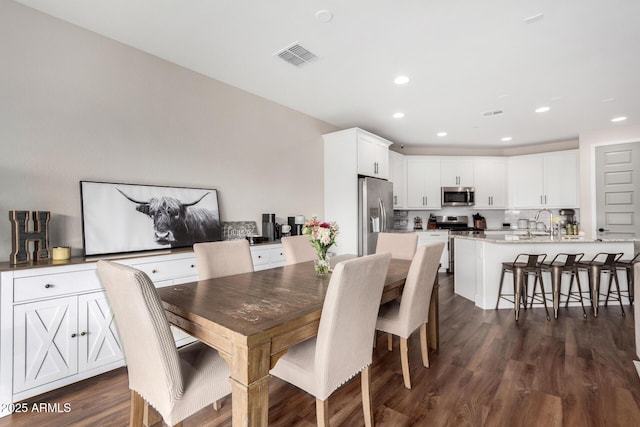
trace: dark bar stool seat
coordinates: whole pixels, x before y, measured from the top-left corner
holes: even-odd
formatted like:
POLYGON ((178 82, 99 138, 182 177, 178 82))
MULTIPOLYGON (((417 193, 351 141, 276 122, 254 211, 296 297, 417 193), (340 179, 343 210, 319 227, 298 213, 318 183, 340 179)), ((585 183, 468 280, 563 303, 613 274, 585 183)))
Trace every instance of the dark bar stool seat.
MULTIPOLYGON (((620 260, 615 263, 616 268, 625 270, 627 279, 627 293, 629 300, 630 304, 634 304, 634 264, 640 261, 640 253, 639 251, 632 259, 628 260, 620 260)), ((610 285, 609 287, 609 294, 610 292, 610 285)), ((609 298, 607 295, 607 301, 609 298)))
POLYGON ((514 304, 515 320, 519 319, 520 304, 523 304, 526 310, 527 300, 528 276, 533 275, 535 279, 532 297, 532 303, 535 296, 538 283, 540 284, 542 299, 546 312, 548 321, 550 319, 548 309, 546 302, 541 266, 546 258, 547 254, 518 254, 516 258, 513 262, 503 262, 497 302, 496 303, 496 310, 498 307, 500 299, 504 299, 514 304), (503 294, 502 292, 505 273, 509 272, 513 274, 513 282, 514 290, 513 294, 503 294), (513 296, 513 300, 507 298, 513 296))
MULTIPOLYGON (((622 315, 625 316, 625 314, 620 295, 620 288, 617 273, 617 269, 616 264, 624 254, 622 253, 604 253, 602 252, 595 255, 591 261, 582 261, 578 263, 578 267, 582 269, 586 269, 588 273, 591 301, 593 309, 594 317, 597 317, 599 304, 601 273, 609 274, 609 289, 613 281, 615 281, 619 303, 622 311, 622 315)), ((608 296, 605 304, 608 302, 608 296)))
POLYGON ((564 253, 559 253, 549 262, 542 263, 541 267, 543 271, 547 271, 551 273, 554 316, 557 320, 560 300, 561 292, 561 283, 563 274, 570 274, 570 281, 565 307, 569 304, 570 298, 580 302, 582 307, 584 317, 586 318, 587 316, 582 297, 582 289, 579 277, 577 263, 581 261, 584 255, 583 253, 574 254, 564 253), (578 293, 572 293, 574 278, 576 279, 578 289, 578 293))

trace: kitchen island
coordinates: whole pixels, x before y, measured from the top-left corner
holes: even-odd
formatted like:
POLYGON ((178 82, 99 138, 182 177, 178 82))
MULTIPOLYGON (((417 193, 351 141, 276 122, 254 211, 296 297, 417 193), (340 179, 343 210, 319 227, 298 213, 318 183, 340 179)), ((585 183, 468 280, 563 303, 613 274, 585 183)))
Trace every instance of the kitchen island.
MULTIPOLYGON (((584 261, 592 259, 599 252, 615 253, 624 252, 623 259, 631 259, 639 242, 633 239, 596 240, 580 238, 570 239, 551 238, 547 236, 521 236, 509 234, 496 234, 484 235, 473 235, 455 236, 454 254, 455 258, 454 287, 455 293, 475 302, 476 306, 483 309, 495 309, 503 262, 512 262, 519 253, 547 254, 546 261, 551 261, 557 253, 584 253, 584 261)), ((588 291, 588 279, 586 271, 580 273, 580 279, 584 293, 588 291)), ((549 273, 544 273, 545 292, 551 293, 551 279, 549 273)), ((626 274, 618 274, 621 289, 627 290, 626 274)), ((512 275, 508 273, 505 277, 505 289, 512 289, 512 275)), ((562 280, 561 293, 566 294, 569 284, 569 278, 562 280)), ((501 299, 499 308, 513 308, 513 304, 501 299)), ((585 305, 591 304, 587 292, 583 296, 585 305)), ((607 281, 601 283, 601 293, 606 292, 607 281)), ((628 299, 623 294, 623 304, 629 304, 628 299)), ((600 304, 604 304, 604 298, 600 298, 600 304)), ((569 305, 579 305, 579 301, 569 305)))

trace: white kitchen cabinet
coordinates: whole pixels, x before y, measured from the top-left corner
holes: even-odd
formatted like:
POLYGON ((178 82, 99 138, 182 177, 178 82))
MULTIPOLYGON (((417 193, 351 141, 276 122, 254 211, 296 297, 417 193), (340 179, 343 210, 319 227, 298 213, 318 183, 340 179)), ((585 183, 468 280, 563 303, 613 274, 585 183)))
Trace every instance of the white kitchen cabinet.
POLYGON ((384 173, 375 174, 363 169, 364 161, 361 147, 367 146, 366 142, 358 145, 359 140, 367 140, 374 139, 387 146, 387 164, 383 166, 384 158, 378 167, 379 171, 388 173, 388 146, 392 143, 358 128, 354 128, 323 135, 324 167, 324 220, 337 222, 340 228, 337 244, 333 249, 337 255, 342 254, 358 254, 358 175, 364 175, 387 179, 384 173))
POLYGON ((507 207, 507 158, 478 157, 474 159, 473 164, 475 195, 475 208, 499 209, 503 209, 507 207))
POLYGON ((579 203, 578 150, 563 151, 541 154, 510 157, 508 163, 508 177, 510 200, 510 206, 514 208, 577 208, 579 203))
POLYGON ((390 166, 389 173, 393 186, 393 203, 394 209, 406 209, 407 205, 407 176, 406 159, 404 155, 393 151, 389 151, 389 158, 390 166))
POLYGON ((439 272, 445 272, 449 267, 449 234, 448 230, 428 230, 430 231, 417 232, 418 236, 418 247, 424 245, 429 242, 438 241, 444 242, 445 246, 442 255, 441 255, 439 272))
POLYGON ((412 156, 407 158, 407 208, 412 209, 438 209, 441 207, 440 174, 440 160, 437 158, 431 158, 424 156, 412 156))
POLYGON ((453 157, 449 158, 441 158, 440 165, 441 174, 440 175, 441 187, 474 187, 474 163, 472 158, 464 157, 453 157))
POLYGON ((389 179, 389 152, 388 147, 392 144, 388 141, 360 129, 355 129, 355 135, 357 142, 358 159, 357 164, 357 168, 358 174, 368 176, 384 179, 389 179))

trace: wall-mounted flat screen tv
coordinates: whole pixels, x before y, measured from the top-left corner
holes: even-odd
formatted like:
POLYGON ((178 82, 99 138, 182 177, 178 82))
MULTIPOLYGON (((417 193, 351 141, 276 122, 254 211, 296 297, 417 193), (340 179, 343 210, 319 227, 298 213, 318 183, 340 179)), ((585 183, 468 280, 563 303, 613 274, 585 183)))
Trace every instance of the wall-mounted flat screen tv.
POLYGON ((86 256, 189 247, 198 242, 215 241, 221 240, 221 231, 217 191, 212 189, 160 186, 87 181, 80 181, 84 252, 86 256))

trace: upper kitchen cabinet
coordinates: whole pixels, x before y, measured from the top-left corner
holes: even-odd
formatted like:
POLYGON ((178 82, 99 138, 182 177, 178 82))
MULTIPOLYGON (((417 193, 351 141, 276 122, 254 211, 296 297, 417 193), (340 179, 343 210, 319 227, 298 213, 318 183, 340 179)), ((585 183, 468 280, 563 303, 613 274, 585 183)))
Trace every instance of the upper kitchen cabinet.
POLYGON ((407 205, 407 176, 406 159, 404 155, 393 151, 389 151, 389 175, 393 185, 393 205, 394 209, 406 209, 407 205))
POLYGON ((340 227, 340 234, 338 244, 331 249, 337 254, 350 253, 358 253, 358 175, 364 175, 378 178, 387 179, 389 172, 389 152, 388 148, 391 142, 358 128, 353 128, 323 135, 324 167, 324 221, 336 221, 340 227))
POLYGON ((511 207, 518 208, 577 208, 579 204, 578 150, 570 150, 541 154, 509 157, 508 168, 508 176, 510 200, 511 207))
POLYGON ((357 129, 358 169, 358 174, 368 176, 384 179, 389 179, 389 152, 388 148, 391 144, 391 142, 364 131, 357 129))
POLYGON ((440 159, 421 156, 408 156, 406 160, 407 162, 407 209, 438 209, 441 207, 440 182, 440 159))
POLYGON ((475 208, 502 209, 507 208, 507 159, 498 157, 496 158, 487 157, 485 158, 475 158, 473 164, 473 169, 475 193, 475 208))
POLYGON ((453 157, 451 158, 442 158, 440 163, 441 167, 440 178, 442 187, 470 187, 474 186, 474 164, 473 159, 462 157, 453 157))

